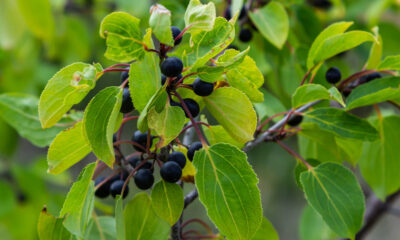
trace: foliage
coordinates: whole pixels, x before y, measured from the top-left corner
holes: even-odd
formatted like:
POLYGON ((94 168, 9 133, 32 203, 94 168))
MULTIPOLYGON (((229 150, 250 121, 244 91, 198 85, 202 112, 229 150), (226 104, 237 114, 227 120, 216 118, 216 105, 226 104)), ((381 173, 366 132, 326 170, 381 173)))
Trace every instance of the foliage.
POLYGON ((193 238, 252 240, 279 239, 277 232, 263 210, 275 207, 262 204, 258 177, 246 152, 259 144, 274 142, 294 157, 297 163, 293 179, 304 193, 307 203, 300 224, 300 239, 334 239, 338 237, 352 239, 369 224, 362 221, 368 206, 360 184, 366 182, 368 188, 382 201, 400 191, 398 152, 395 145, 400 141, 398 112, 400 108, 400 53, 391 34, 400 35, 400 31, 394 24, 379 20, 385 10, 398 11, 398 3, 383 0, 371 5, 368 1, 328 1, 330 8, 322 8, 313 1, 202 1, 198 0, 162 1, 150 6, 150 1, 116 1, 116 11, 107 10, 100 1, 51 1, 5 0, 0 9, 0 92, 0 134, 8 136, 9 141, 0 142, 0 156, 11 156, 17 141, 16 133, 38 147, 48 147, 46 168, 43 159, 28 167, 9 161, 0 162, 0 174, 11 178, 0 179, 0 235, 10 239, 189 239, 193 238), (183 212, 198 197, 218 232, 199 219, 182 220, 183 212), (47 193, 47 181, 67 188, 68 170, 73 167, 82 171, 66 194, 47 193), (334 65, 341 70, 342 80, 335 85, 325 80, 326 70, 334 65), (13 226, 17 221, 15 213, 28 211, 26 236, 13 226), (18 204, 13 192, 24 191, 32 200, 26 205, 18 204), (297 134, 299 153, 283 142, 297 134), (190 222, 197 222, 205 227, 206 233, 187 229, 190 222), (168 58, 176 60, 170 75, 162 66, 168 58), (111 71, 121 73, 121 83, 108 82, 111 71), (125 127, 133 122, 138 130, 134 134, 125 127), (89 163, 85 159, 91 152, 98 159, 89 163), (62 10, 77 11, 80 15, 62 14, 62 10), (199 92, 192 91, 195 79, 199 86, 199 92), (102 49, 104 53, 90 52, 90 48, 102 49), (4 21, 17 23, 14 30, 4 21), (116 201, 102 200, 111 194, 116 201), (359 16, 364 16, 368 22, 358 22, 359 16), (90 20, 82 15, 88 13, 92 14, 90 20), (87 25, 99 25, 95 31, 87 25), (368 7, 367 11, 359 10, 360 6, 368 7), (41 196, 35 196, 36 192, 46 192, 41 196))

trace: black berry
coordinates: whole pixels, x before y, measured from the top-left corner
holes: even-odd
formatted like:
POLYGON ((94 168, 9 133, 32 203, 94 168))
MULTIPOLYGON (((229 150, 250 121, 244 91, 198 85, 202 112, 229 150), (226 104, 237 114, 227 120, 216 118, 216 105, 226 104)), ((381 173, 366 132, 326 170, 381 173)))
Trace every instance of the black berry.
POLYGON ((239 15, 239 19, 241 19, 246 16, 247 12, 247 10, 245 6, 243 6, 241 10, 239 15))
POLYGON ((179 107, 183 109, 182 105, 179 103, 172 100, 170 100, 170 106, 175 106, 179 107))
POLYGON ((174 183, 178 181, 181 178, 182 174, 182 169, 179 165, 179 164, 173 161, 170 161, 163 164, 160 170, 160 174, 163 179, 164 180, 168 182, 174 183))
MULTIPOLYGON (((121 83, 122 83, 129 78, 129 71, 122 71, 121 76, 120 74, 121 83)), ((130 69, 128 68, 127 68, 128 70, 130 69)))
POLYGON ((328 83, 335 84, 341 80, 341 73, 339 69, 335 67, 332 67, 327 70, 325 77, 328 83))
POLYGON ((197 79, 193 82, 193 89, 194 93, 200 96, 208 96, 212 93, 214 88, 214 84, 212 83, 207 82, 203 81, 199 78, 195 78, 197 79))
MULTIPOLYGON (((181 32, 181 31, 178 27, 174 26, 171 27, 172 35, 174 40, 178 37, 181 32)), ((179 44, 182 40, 182 37, 180 37, 180 38, 176 40, 174 44, 175 46, 179 44)))
POLYGON ((325 9, 329 9, 332 5, 331 1, 329 0, 308 0, 308 3, 313 6, 317 8, 325 9))
POLYGON ((228 20, 230 20, 232 17, 231 12, 231 8, 229 5, 225 10, 224 14, 224 18, 228 20))
POLYGON ((130 92, 128 88, 124 88, 123 91, 123 95, 121 107, 120 112, 124 113, 128 113, 132 111, 133 111, 134 108, 131 96, 130 97, 130 92))
MULTIPOLYGON (((188 98, 183 100, 185 104, 189 110, 189 111, 193 118, 194 117, 198 116, 198 115, 200 111, 200 107, 196 101, 192 99, 188 98)), ((185 114, 188 119, 189 117, 185 110, 185 114)))
POLYGON ((190 161, 192 161, 194 156, 195 152, 201 149, 202 147, 202 146, 201 142, 193 142, 189 148, 187 152, 187 156, 190 161))
MULTIPOLYGON (((116 196, 121 194, 124 185, 124 181, 122 180, 117 180, 113 182, 110 187, 110 192, 113 198, 117 197, 116 196)), ((124 198, 128 195, 129 191, 129 186, 127 185, 124 191, 122 198, 124 198)))
POLYGON ((173 152, 169 155, 168 160, 169 161, 173 161, 179 164, 179 166, 183 169, 185 167, 186 163, 186 156, 181 152, 175 151, 177 152, 173 152))
POLYGON ((303 118, 303 116, 301 115, 292 115, 288 121, 287 122, 288 125, 293 126, 297 126, 302 122, 303 118))
POLYGON ((151 188, 154 182, 154 177, 152 173, 149 169, 139 169, 136 173, 134 177, 134 181, 136 185, 139 189, 145 190, 151 188))
POLYGON ((116 134, 113 134, 113 142, 114 144, 117 140, 117 138, 116 134))
MULTIPOLYGON (((95 196, 99 197, 100 198, 106 198, 110 193, 110 186, 111 184, 109 180, 102 185, 95 191, 95 196)), ((102 182, 107 178, 105 177, 99 177, 95 179, 95 186, 99 185, 102 182)))
POLYGON ((161 74, 161 85, 163 86, 165 83, 167 79, 167 77, 163 74, 161 74))
POLYGON ((130 173, 126 170, 123 170, 123 171, 117 174, 112 178, 111 178, 110 182, 113 182, 117 180, 124 180, 124 181, 128 178, 129 174, 130 173))
MULTIPOLYGON (((140 130, 137 130, 134 134, 132 138, 132 141, 138 144, 144 148, 140 148, 139 146, 133 145, 132 145, 137 151, 144 152, 147 147, 147 137, 148 135, 149 134, 140 132, 140 130)), ((150 147, 152 146, 152 142, 153 136, 150 136, 150 147)))
POLYGON ((127 160, 130 165, 134 168, 138 165, 136 164, 141 161, 140 157, 138 156, 134 156, 127 159, 127 160))
POLYGON ((379 78, 383 77, 382 76, 380 73, 376 72, 375 73, 369 74, 360 78, 359 83, 362 84, 373 80, 379 78))
POLYGON ((252 38, 252 33, 249 29, 245 28, 242 28, 240 31, 239 36, 239 40, 243 42, 249 42, 252 38))
POLYGON ((161 65, 161 71, 165 76, 170 77, 175 77, 177 76, 182 72, 183 68, 183 64, 181 60, 179 58, 175 57, 167 57, 169 58, 165 59, 161 65))

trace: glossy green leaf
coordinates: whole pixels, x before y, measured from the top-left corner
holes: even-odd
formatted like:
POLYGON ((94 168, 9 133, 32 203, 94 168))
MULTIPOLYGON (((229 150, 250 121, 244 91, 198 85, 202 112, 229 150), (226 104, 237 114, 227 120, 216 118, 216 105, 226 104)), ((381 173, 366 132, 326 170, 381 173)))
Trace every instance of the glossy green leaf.
POLYGON ((372 47, 371 48, 368 60, 366 64, 365 69, 373 69, 377 68, 381 61, 382 55, 382 38, 379 33, 379 29, 378 27, 374 27, 372 30, 377 41, 373 43, 372 47))
POLYGON ((144 48, 142 44, 142 33, 140 29, 140 20, 137 18, 132 16, 127 13, 121 12, 113 12, 105 17, 101 22, 100 31, 100 36, 106 39, 107 51, 106 49, 105 55, 108 59, 119 62, 129 62, 133 60, 140 59, 142 58, 145 52, 144 48))
POLYGON ((55 25, 51 7, 51 0, 38 0, 34 1, 26 0, 17 0, 18 6, 25 20, 25 22, 33 34, 38 37, 46 40, 51 41, 54 35, 55 31, 55 25))
POLYGON ((184 17, 185 24, 186 28, 188 28, 187 32, 192 33, 197 33, 201 31, 208 31, 212 30, 216 16, 216 12, 214 3, 210 2, 206 4, 202 4, 199 0, 190 0, 189 4, 187 7, 184 17))
POLYGON ((336 87, 332 87, 328 89, 328 91, 330 94, 331 99, 336 101, 344 107, 346 107, 346 104, 344 102, 343 97, 342 95, 336 87))
POLYGON ((170 228, 169 224, 165 221, 159 217, 153 209, 152 202, 147 193, 139 193, 125 206, 124 212, 125 226, 130 226, 125 228, 126 232, 125 231, 126 240, 167 240, 169 236, 170 228))
POLYGON ((332 108, 320 108, 310 112, 306 113, 305 115, 309 121, 315 123, 322 129, 333 133, 338 136, 349 138, 358 139, 366 141, 372 141, 377 140, 379 136, 375 128, 372 127, 366 120, 359 118, 340 109, 332 108))
POLYGON ((41 147, 48 146, 60 131, 71 125, 73 121, 69 118, 62 119, 58 125, 47 129, 42 129, 38 114, 38 99, 32 96, 20 93, 6 93, 1 95, 0 96, 0 116, 10 125, 17 130, 18 133, 23 137, 27 139, 35 145, 41 147))
POLYGON ((148 113, 154 106, 154 108, 158 113, 162 111, 166 104, 167 99, 166 86, 166 85, 163 87, 159 88, 149 100, 146 106, 141 113, 139 117, 137 125, 139 130, 143 132, 147 131, 148 127, 148 113))
MULTIPOLYGON (((140 112, 144 109, 151 98, 161 86, 161 74, 159 65, 160 59, 156 53, 152 52, 146 52, 143 58, 132 63, 130 67, 129 78, 129 84, 132 100, 136 109, 140 112)), ((150 29, 149 29, 143 39, 143 41, 149 48, 154 49, 154 45, 151 37, 152 33, 150 29)))
POLYGON ((330 94, 326 88, 321 85, 317 84, 305 84, 299 87, 298 87, 292 96, 292 107, 295 108, 314 101, 324 99, 330 99, 330 94))
POLYGON ((338 22, 330 25, 321 32, 316 38, 312 44, 308 54, 307 61, 307 68, 310 69, 314 66, 317 53, 322 50, 321 49, 323 44, 328 38, 339 35, 346 31, 353 23, 354 22, 338 22))
POLYGON ((66 217, 63 223, 66 229, 73 234, 78 236, 83 237, 85 231, 88 223, 92 214, 94 203, 94 182, 92 181, 92 177, 95 169, 96 163, 91 163, 84 168, 81 173, 76 182, 72 186, 64 202, 63 207, 60 212, 60 217, 66 217))
POLYGON ((152 29, 152 31, 157 38, 160 42, 167 45, 172 46, 174 45, 174 40, 172 36, 171 25, 171 12, 162 5, 160 4, 156 4, 151 7, 150 11, 151 15, 150 14, 149 24, 152 29))
POLYGON ((123 208, 123 200, 120 195, 118 195, 116 196, 115 207, 115 213, 116 231, 116 239, 119 240, 124 240, 126 239, 125 234, 125 226, 123 208))
POLYGON ((400 55, 395 55, 397 56, 389 56, 384 59, 379 65, 377 68, 379 70, 400 70, 400 55))
POLYGON ((91 152, 90 146, 84 135, 83 128, 83 123, 82 121, 75 124, 74 126, 59 133, 51 144, 49 148, 47 156, 48 168, 48 172, 54 174, 58 174, 64 171, 82 159, 91 152))
POLYGON ((93 153, 101 160, 105 162, 108 166, 112 167, 115 160, 113 142, 112 142, 115 125, 116 125, 122 102, 122 88, 118 87, 108 87, 99 92, 89 103, 85 111, 83 122, 85 134, 93 153))
POLYGON ((279 240, 279 236, 274 227, 269 221, 269 220, 264 217, 261 224, 259 228, 251 239, 252 240, 279 240))
POLYGON ((347 106, 347 110, 349 110, 357 107, 366 106, 386 101, 398 98, 400 97, 400 77, 388 77, 390 78, 377 79, 361 85, 353 90, 346 100, 347 106))
POLYGON ((158 215, 159 216, 170 224, 170 226, 174 225, 180 217, 182 213, 184 205, 184 200, 182 188, 178 184, 165 182, 166 181, 160 180, 153 188, 151 194, 152 204, 153 208, 158 215))
POLYGON ((322 240, 320 239, 329 240, 333 240, 338 238, 332 231, 326 224, 323 220, 321 216, 311 207, 308 204, 304 209, 301 216, 299 230, 301 240, 322 240))
POLYGON ((362 175, 377 196, 383 201, 385 200, 387 196, 399 190, 400 188, 400 177, 398 173, 400 166, 399 158, 400 150, 399 148, 392 145, 400 141, 400 133, 398 130, 400 126, 400 117, 396 115, 392 115, 379 120, 375 120, 374 125, 379 129, 380 139, 374 142, 368 142, 364 143, 362 156, 361 157, 359 163, 362 175))
POLYGON ((243 91, 252 102, 263 102, 263 93, 259 89, 264 83, 264 76, 258 68, 254 60, 250 56, 245 56, 244 60, 240 64, 225 72, 226 76, 226 80, 228 81, 229 85, 242 91, 243 91))
POLYGON ((289 18, 287 13, 285 9, 281 3, 277 2, 271 2, 263 7, 248 13, 250 18, 254 24, 263 36, 265 38, 275 46, 280 49, 282 48, 288 36, 289 30, 289 18))
POLYGON ((221 52, 232 42, 234 38, 235 30, 234 26, 236 19, 232 19, 228 22, 225 18, 217 17, 215 20, 215 24, 212 30, 207 32, 203 31, 193 36, 191 40, 193 43, 192 51, 188 53, 188 61, 191 66, 191 71, 195 72, 198 71, 198 68, 202 67, 212 58, 216 56, 221 52))
POLYGON ((157 144, 158 149, 167 145, 178 136, 184 126, 186 119, 184 111, 179 107, 175 106, 171 106, 167 105, 161 113, 157 113, 156 109, 154 108, 151 109, 148 114, 148 127, 155 131, 157 135, 161 137, 160 141, 157 144))
POLYGON ((71 238, 71 234, 68 231, 63 225, 64 218, 58 218, 48 213, 47 212, 46 208, 45 208, 41 211, 38 222, 38 227, 37 225, 39 238, 41 240, 46 240, 50 239, 55 240, 66 240, 71 238))
POLYGON ((203 98, 207 108, 214 117, 236 141, 245 143, 253 139, 253 135, 256 129, 257 121, 256 111, 254 110, 250 101, 245 94, 236 88, 228 87, 217 88, 210 96, 203 98))
POLYGON ((346 168, 338 164, 332 163, 323 163, 317 167, 301 174, 301 180, 308 203, 320 214, 327 225, 341 237, 346 238, 353 238, 360 228, 362 224, 365 207, 365 202, 363 193, 360 186, 352 172, 346 168))
POLYGON ((43 128, 47 128, 56 124, 63 116, 66 113, 70 110, 72 106, 82 101, 91 89, 93 89, 98 78, 99 74, 102 70, 101 66, 97 64, 93 65, 82 63, 75 63, 65 67, 55 74, 48 82, 40 97, 39 106, 39 117, 43 128))
POLYGON ((195 153, 193 163, 196 168, 195 183, 199 193, 199 198, 206 208, 208 215, 223 235, 232 240, 243 239, 243 240, 252 238, 260 226, 262 221, 262 213, 260 193, 257 187, 258 180, 253 170, 247 161, 246 154, 232 145, 219 143, 209 147, 205 147, 195 153))
POLYGON ((90 221, 87 228, 85 235, 85 240, 115 240, 116 238, 116 223, 114 218, 109 216, 94 216, 90 221))
POLYGON ((318 52, 316 52, 314 61, 317 63, 327 59, 347 50, 351 49, 365 42, 376 42, 375 37, 371 33, 363 31, 351 31, 338 35, 336 35, 326 39, 322 44, 318 52))
MULTIPOLYGON (((208 125, 210 126, 201 125, 204 133, 210 145, 213 145, 219 143, 226 143, 230 144, 239 148, 242 148, 244 145, 244 143, 239 142, 232 138, 232 137, 225 129, 225 128, 220 125, 208 125)), ((207 120, 206 120, 204 115, 201 116, 201 121, 206 122, 207 124, 207 120)))

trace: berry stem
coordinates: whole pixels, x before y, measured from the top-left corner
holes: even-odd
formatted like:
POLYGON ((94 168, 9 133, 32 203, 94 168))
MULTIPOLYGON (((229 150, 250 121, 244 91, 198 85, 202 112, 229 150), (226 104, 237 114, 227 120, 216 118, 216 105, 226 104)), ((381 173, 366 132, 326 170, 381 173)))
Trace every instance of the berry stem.
POLYGON ((261 132, 263 127, 266 125, 272 120, 276 117, 287 114, 287 112, 280 112, 282 113, 278 113, 272 116, 271 116, 258 126, 256 131, 256 135, 261 132))
POLYGON ((119 63, 121 64, 116 64, 108 67, 105 69, 109 69, 119 67, 130 67, 130 64, 119 63))
POLYGON ((198 126, 195 120, 189 110, 186 104, 183 100, 181 96, 178 94, 176 90, 175 89, 174 94, 179 100, 181 104, 184 109, 184 110, 189 117, 198 136, 203 146, 207 146, 208 145, 198 126))
POLYGON ((194 75, 198 75, 200 73, 195 72, 197 73, 191 73, 184 76, 180 79, 179 80, 176 84, 178 84, 176 85, 180 84, 187 78, 194 75))
POLYGON ((97 185, 95 186, 95 190, 97 190, 99 188, 114 177, 115 176, 121 172, 121 169, 117 169, 119 170, 115 170, 111 175, 106 178, 101 182, 97 185))
MULTIPOLYGON (((184 132, 195 125, 191 124, 188 124, 190 125, 185 126, 178 135, 179 136, 184 132)), ((196 123, 199 124, 207 126, 208 128, 211 127, 208 123, 203 122, 200 121, 196 123)))
POLYGON ((125 80, 124 81, 120 86, 121 89, 124 89, 125 87, 129 82, 129 78, 125 80))
POLYGON ((147 150, 141 145, 135 142, 127 140, 120 140, 122 141, 118 141, 113 144, 115 146, 117 146, 121 144, 130 144, 136 146, 145 151, 147 150))
POLYGON ((134 120, 139 118, 139 116, 130 116, 132 117, 127 117, 123 119, 121 124, 125 123, 131 120, 134 120))
POLYGON ((108 72, 123 72, 121 71, 129 72, 129 69, 123 68, 111 68, 113 69, 106 68, 108 69, 104 69, 103 72, 103 73, 108 72))
POLYGON ((292 149, 279 140, 276 140, 277 143, 283 148, 291 155, 296 158, 302 161, 303 163, 309 170, 313 168, 312 167, 308 162, 292 149))
POLYGON ((125 190, 130 180, 136 172, 139 169, 148 161, 147 157, 146 159, 143 159, 130 173, 125 181, 121 192, 121 196, 123 196, 125 190))

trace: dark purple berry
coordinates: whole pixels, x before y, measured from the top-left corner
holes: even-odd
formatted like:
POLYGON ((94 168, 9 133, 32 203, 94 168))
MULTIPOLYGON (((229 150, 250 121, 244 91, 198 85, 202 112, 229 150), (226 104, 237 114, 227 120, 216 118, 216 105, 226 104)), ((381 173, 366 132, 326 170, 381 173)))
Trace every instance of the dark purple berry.
POLYGON ((193 160, 195 152, 201 149, 202 147, 202 146, 201 142, 193 142, 189 148, 188 147, 187 156, 190 161, 192 161, 193 160))
MULTIPOLYGON (((132 145, 137 151, 144 152, 147 147, 147 138, 148 134, 147 133, 143 133, 138 130, 133 134, 132 141, 142 146, 144 148, 141 148, 135 145, 132 145)), ((150 136, 150 147, 152 146, 152 142, 153 136, 150 136)))
MULTIPOLYGON (((178 27, 174 26, 171 27, 172 35, 174 40, 180 35, 181 31, 178 27)), ((174 44, 175 46, 179 44, 180 42, 181 44, 182 38, 181 36, 180 38, 176 40, 174 44)))
POLYGON ((335 67, 332 67, 327 70, 325 77, 328 83, 335 84, 341 80, 341 73, 339 69, 335 67))
MULTIPOLYGON (((114 198, 118 195, 121 195, 124 184, 124 181, 122 180, 117 180, 113 182, 110 187, 110 192, 113 198, 114 198)), ((127 185, 125 189, 122 197, 123 199, 128 195, 129 191, 129 186, 127 185)))
POLYGON ((136 173, 134 177, 134 181, 136 185, 139 189, 145 190, 151 188, 154 182, 154 177, 152 173, 149 169, 139 169, 136 173))
POLYGON ((294 126, 298 126, 302 121, 303 120, 303 116, 301 115, 292 115, 288 121, 287 120, 287 124, 294 127, 294 126))
MULTIPOLYGON (((95 191, 95 196, 101 198, 106 198, 110 193, 110 187, 111 183, 109 180, 102 185, 95 191)), ((99 185, 102 182, 107 178, 102 176, 95 179, 95 186, 99 185)))
POLYGON ((120 112, 124 113, 128 113, 132 111, 133 111, 134 108, 131 96, 130 97, 130 92, 128 88, 124 88, 123 90, 123 94, 121 107, 120 112))
POLYGON ((199 78, 195 78, 197 79, 192 83, 194 93, 198 95, 199 96, 210 96, 214 89, 214 84, 212 83, 207 82, 203 81, 199 78))
MULTIPOLYGON (((198 115, 200 111, 200 107, 196 101, 192 99, 188 98, 183 100, 189 111, 192 116, 193 117, 199 116, 198 115)), ((185 114, 188 119, 189 117, 185 110, 185 114)))
POLYGON ((173 161, 179 164, 179 166, 183 169, 185 167, 186 163, 186 156, 181 152, 175 151, 177 152, 173 152, 169 155, 168 160, 169 161, 173 161))
POLYGON ((170 161, 163 164, 160 170, 160 174, 163 179, 164 180, 168 182, 174 183, 178 181, 181 178, 182 174, 182 169, 179 165, 179 164, 173 161, 170 161))
POLYGON ((247 42, 249 42, 252 38, 252 33, 249 29, 245 28, 242 28, 240 31, 239 36, 239 40, 246 43, 247 42))
POLYGON ((381 78, 383 76, 380 73, 376 72, 375 73, 369 74, 360 78, 359 83, 361 84, 366 83, 375 79, 381 78))
POLYGON ((169 57, 163 61, 161 65, 161 71, 165 76, 170 77, 175 77, 179 75, 182 71, 183 69, 183 64, 181 60, 179 58, 175 57, 169 57))

